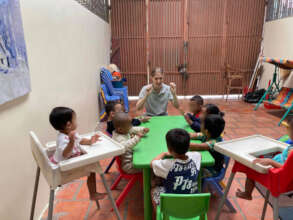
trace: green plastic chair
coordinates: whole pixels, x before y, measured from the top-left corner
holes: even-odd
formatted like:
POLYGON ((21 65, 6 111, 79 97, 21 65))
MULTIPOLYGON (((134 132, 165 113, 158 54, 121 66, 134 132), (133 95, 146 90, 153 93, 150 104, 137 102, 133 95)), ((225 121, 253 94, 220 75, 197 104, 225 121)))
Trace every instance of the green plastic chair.
POLYGON ((181 219, 188 220, 202 220, 207 219, 207 213, 209 206, 210 197, 210 193, 204 193, 200 194, 160 194, 160 206, 157 207, 157 211, 156 220, 177 220, 181 219))

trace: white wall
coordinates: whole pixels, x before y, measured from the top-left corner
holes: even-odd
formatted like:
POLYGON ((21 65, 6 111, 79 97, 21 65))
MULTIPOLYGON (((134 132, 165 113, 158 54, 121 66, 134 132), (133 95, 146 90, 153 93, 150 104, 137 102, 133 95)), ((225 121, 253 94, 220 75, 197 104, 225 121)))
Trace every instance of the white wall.
MULTIPOLYGON (((276 58, 280 58, 293 59, 293 17, 286 18, 277 20, 269 22, 266 22, 265 26, 264 41, 264 56, 276 58)), ((274 69, 274 66, 270 64, 264 64, 265 70, 260 82, 260 88, 267 88, 268 82, 272 77, 274 69)))
MULTIPOLYGON (((109 25, 73 0, 20 0, 31 78, 32 91, 29 95, 0 106, 0 140, 1 158, 0 162, 1 172, 1 182, 0 193, 1 197, 0 218, 4 220, 28 219, 33 189, 36 167, 30 150, 28 132, 33 129, 43 142, 55 139, 56 133, 51 127, 48 121, 48 115, 53 106, 70 106, 77 112, 80 133, 93 130, 98 117, 98 109, 97 94, 98 68, 103 64, 107 64, 109 60, 110 36, 110 29, 109 25)), ((41 178, 35 220, 39 216, 40 212, 48 201, 49 189, 43 178, 41 178)))

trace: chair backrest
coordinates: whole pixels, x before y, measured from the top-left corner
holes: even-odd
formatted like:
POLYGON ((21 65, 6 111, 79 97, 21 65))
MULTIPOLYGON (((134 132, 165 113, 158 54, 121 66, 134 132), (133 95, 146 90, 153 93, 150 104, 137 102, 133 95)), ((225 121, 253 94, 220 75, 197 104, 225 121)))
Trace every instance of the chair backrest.
POLYGON ((53 171, 59 167, 51 163, 43 146, 34 132, 30 131, 29 133, 30 137, 31 148, 33 156, 36 162, 38 167, 40 167, 41 171, 43 174, 49 185, 51 185, 53 182, 53 171))
POLYGON ((114 94, 115 94, 114 88, 112 84, 112 81, 113 79, 111 74, 110 71, 105 68, 101 68, 100 76, 101 78, 102 83, 104 83, 108 90, 108 92, 110 96, 114 94))
POLYGON ((104 93, 104 94, 106 97, 110 95, 108 90, 107 89, 107 88, 105 84, 102 84, 100 85, 102 90, 104 93))
POLYGON ((219 173, 219 174, 216 178, 219 180, 217 181, 221 181, 225 176, 226 171, 228 167, 230 159, 231 158, 225 155, 224 156, 224 165, 220 172, 219 173))
POLYGON ((161 213, 162 213, 164 217, 173 216, 171 217, 184 218, 190 218, 200 216, 206 213, 207 213, 209 207, 210 195, 209 193, 204 193, 202 194, 161 194, 160 197, 160 205, 161 213))
POLYGON ((270 169, 270 172, 273 173, 274 179, 272 179, 273 184, 274 182, 274 187, 277 192, 282 193, 288 192, 293 190, 293 176, 292 172, 293 168, 293 153, 290 153, 290 154, 287 159, 283 166, 280 168, 276 168, 270 169))
POLYGON ((111 99, 113 96, 114 95, 110 95, 110 93, 106 85, 105 84, 101 84, 101 88, 104 93, 104 96, 106 100, 106 102, 111 101, 111 99))

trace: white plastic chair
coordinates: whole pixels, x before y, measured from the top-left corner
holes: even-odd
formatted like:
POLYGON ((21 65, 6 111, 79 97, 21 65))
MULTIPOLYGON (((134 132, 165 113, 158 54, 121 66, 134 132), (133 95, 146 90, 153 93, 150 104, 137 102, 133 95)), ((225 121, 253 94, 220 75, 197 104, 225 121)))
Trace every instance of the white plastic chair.
MULTIPOLYGON (((51 220, 53 215, 54 192, 57 187, 90 174, 90 172, 95 172, 100 174, 102 181, 110 199, 118 219, 121 219, 116 205, 109 188, 104 177, 104 174, 98 161, 93 162, 92 158, 89 159, 88 155, 82 155, 78 157, 72 158, 61 162, 57 165, 53 163, 48 158, 54 153, 56 146, 55 142, 48 143, 46 148, 41 144, 38 138, 35 133, 31 131, 30 134, 31 149, 35 160, 37 164, 37 169, 35 182, 32 203, 31 209, 30 220, 33 220, 36 200, 39 180, 40 172, 41 171, 47 182, 50 187, 49 207, 48 214, 48 219, 51 220)), ((96 203, 99 210, 99 205, 98 201, 96 203)))

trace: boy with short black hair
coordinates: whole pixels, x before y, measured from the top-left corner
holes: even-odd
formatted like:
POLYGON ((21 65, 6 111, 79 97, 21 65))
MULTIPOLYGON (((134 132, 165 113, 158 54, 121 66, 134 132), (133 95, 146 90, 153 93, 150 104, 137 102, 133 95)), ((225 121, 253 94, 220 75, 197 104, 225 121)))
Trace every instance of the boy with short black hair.
POLYGON ((186 121, 195 132, 200 132, 200 126, 201 122, 199 117, 199 113, 201 112, 204 101, 202 97, 198 95, 196 95, 192 97, 189 102, 189 109, 190 113, 184 113, 182 110, 182 114, 183 114, 186 121))
POLYGON ((205 117, 201 125, 201 133, 196 133, 190 134, 192 139, 197 139, 202 141, 202 143, 191 143, 190 146, 190 150, 208 150, 211 154, 215 160, 215 166, 204 169, 204 176, 206 177, 217 176, 220 171, 223 167, 224 161, 224 156, 220 153, 214 150, 214 147, 215 143, 223 141, 221 135, 224 130, 225 126, 225 121, 221 116, 221 115, 210 114, 205 117))
POLYGON ((190 143, 190 138, 188 133, 183 129, 171 129, 166 135, 166 139, 168 151, 160 154, 151 161, 151 167, 155 175, 164 179, 164 186, 159 186, 155 187, 152 191, 152 198, 154 206, 158 205, 160 200, 160 193, 168 193, 187 194, 198 193, 198 188, 197 184, 198 174, 200 169, 201 157, 200 153, 196 152, 188 152, 190 143), (170 156, 174 157, 171 159, 163 159, 170 156))

